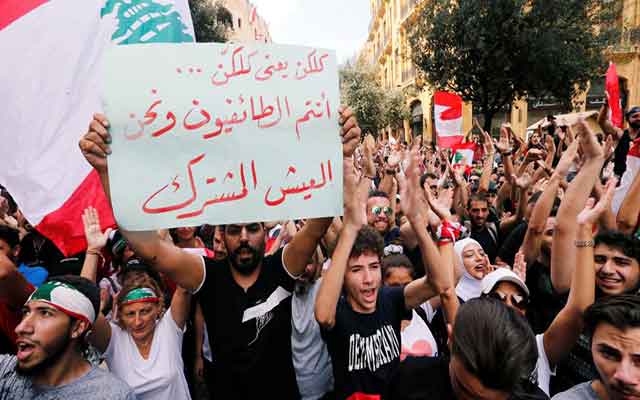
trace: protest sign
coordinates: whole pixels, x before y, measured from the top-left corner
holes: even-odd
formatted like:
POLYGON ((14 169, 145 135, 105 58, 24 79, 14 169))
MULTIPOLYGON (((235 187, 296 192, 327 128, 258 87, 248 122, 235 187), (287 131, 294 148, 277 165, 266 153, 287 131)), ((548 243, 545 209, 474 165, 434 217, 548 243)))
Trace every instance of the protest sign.
POLYGON ((134 45, 109 49, 105 63, 106 77, 104 107, 113 141, 109 165, 112 204, 118 225, 130 230, 144 230, 174 227, 333 216, 342 214, 342 155, 338 121, 338 78, 335 52, 318 49, 278 45, 204 44, 165 44, 161 45, 134 45))

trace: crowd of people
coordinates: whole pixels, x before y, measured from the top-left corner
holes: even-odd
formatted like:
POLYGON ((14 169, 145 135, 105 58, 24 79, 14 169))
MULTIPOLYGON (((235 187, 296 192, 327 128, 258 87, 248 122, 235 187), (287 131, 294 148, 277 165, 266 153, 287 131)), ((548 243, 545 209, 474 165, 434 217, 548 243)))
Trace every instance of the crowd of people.
MULTIPOLYGON (((640 399, 640 245, 638 230, 640 210, 640 174, 628 165, 628 154, 640 145, 640 108, 631 108, 626 115, 628 130, 612 127, 605 106, 598 117, 600 131, 594 132, 584 121, 561 127, 552 119, 525 139, 504 123, 496 139, 478 126, 464 139, 477 143, 472 161, 452 164, 450 151, 427 145, 418 136, 408 142, 363 136, 351 109, 341 109, 339 120, 343 147, 344 217, 213 225, 153 231, 102 230, 97 210, 87 207, 82 217, 87 243, 86 252, 65 259, 55 246, 31 227, 5 188, 0 195, 0 399, 276 399, 559 399, 640 399)), ((108 158, 111 140, 107 118, 97 113, 79 142, 79 148, 98 174, 109 199, 108 158)))

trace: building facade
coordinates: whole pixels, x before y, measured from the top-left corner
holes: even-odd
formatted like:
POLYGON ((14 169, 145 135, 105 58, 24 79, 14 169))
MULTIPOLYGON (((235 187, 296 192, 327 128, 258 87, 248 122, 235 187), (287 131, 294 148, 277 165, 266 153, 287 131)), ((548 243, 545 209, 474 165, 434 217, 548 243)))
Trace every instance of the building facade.
MULTIPOLYGON (((407 38, 407 29, 417 17, 424 0, 369 0, 371 8, 371 19, 368 38, 359 55, 361 59, 376 68, 381 84, 386 90, 401 89, 406 93, 407 103, 411 112, 411 119, 405 123, 403 134, 406 138, 413 135, 423 134, 426 139, 433 140, 432 105, 433 89, 425 82, 420 82, 410 56, 410 49, 407 38)), ((620 77, 623 105, 640 105, 640 0, 610 0, 604 3, 617 9, 617 24, 624 30, 619 44, 612 47, 605 54, 607 59, 616 63, 618 73, 620 77)), ((524 133, 528 127, 549 114, 558 114, 562 112, 560 104, 552 99, 528 99, 514 102, 510 111, 494 119, 494 126, 505 120, 509 120, 515 132, 524 133)), ((604 76, 591 84, 589 90, 576 99, 577 108, 573 111, 586 111, 599 109, 605 103, 604 76)), ((463 112, 463 132, 471 130, 473 118, 471 105, 466 103, 463 112)))
MULTIPOLYGON (((376 68, 382 87, 387 90, 402 90, 406 95, 411 117, 409 121, 405 121, 403 132, 406 140, 411 136, 422 135, 427 140, 432 140, 433 136, 432 112, 433 108, 432 104, 433 90, 429 85, 418 79, 415 68, 411 60, 410 48, 408 44, 407 29, 418 15, 422 0, 370 0, 372 18, 369 27, 369 34, 359 56, 362 60, 376 68)), ((470 105, 465 105, 463 112, 463 128, 465 132, 472 128, 472 109, 470 105)))
MULTIPOLYGON (((255 6, 249 0, 224 0, 223 3, 226 9, 231 13, 232 25, 229 39, 230 41, 246 43, 271 43, 272 41, 267 22, 260 16, 255 6)), ((210 0, 214 2, 217 0, 210 0)))

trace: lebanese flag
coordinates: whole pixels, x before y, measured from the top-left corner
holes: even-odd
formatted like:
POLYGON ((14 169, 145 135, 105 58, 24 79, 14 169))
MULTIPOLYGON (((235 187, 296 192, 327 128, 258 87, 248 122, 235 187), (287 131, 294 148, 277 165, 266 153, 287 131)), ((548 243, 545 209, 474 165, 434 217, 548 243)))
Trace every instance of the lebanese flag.
POLYGON ((623 115, 622 111, 618 76, 615 64, 611 62, 606 74, 605 83, 605 90, 609 108, 608 115, 613 125, 623 130, 623 115))
POLYGON ((640 170, 640 137, 632 141, 626 160, 626 170, 621 178, 619 186, 616 189, 612 201, 612 210, 616 216, 619 211, 623 201, 630 189, 633 182, 640 170))
POLYGON ((103 229, 116 224, 97 175, 83 157, 78 147, 78 140, 87 129, 94 113, 101 111, 102 54, 106 47, 116 43, 122 44, 179 41, 194 37, 187 0, 129 0, 1 0, 0 5, 0 47, 2 51, 2 67, 0 71, 0 122, 3 134, 0 149, 0 181, 11 194, 30 223, 56 244, 65 255, 77 254, 86 248, 81 214, 86 207, 93 205, 99 212, 103 229))
POLYGON ((457 95, 453 93, 439 91, 434 94, 435 129, 437 136, 437 143, 440 148, 449 148, 462 142, 464 136, 462 125, 463 121, 462 116, 462 99, 457 95))
POLYGON ((473 162, 474 153, 476 149, 476 144, 473 142, 465 142, 467 143, 462 143, 451 146, 453 153, 451 164, 454 169, 463 168, 466 174, 472 168, 473 162))

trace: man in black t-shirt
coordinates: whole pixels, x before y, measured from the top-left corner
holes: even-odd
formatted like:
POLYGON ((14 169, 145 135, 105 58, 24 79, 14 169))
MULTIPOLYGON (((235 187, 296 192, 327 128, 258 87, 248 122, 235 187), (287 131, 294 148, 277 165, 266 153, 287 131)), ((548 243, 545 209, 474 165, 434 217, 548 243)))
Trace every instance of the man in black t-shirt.
POLYGON ((500 232, 500 223, 492 222, 488 221, 489 215, 489 201, 483 193, 475 193, 470 197, 468 207, 468 214, 470 218, 470 237, 479 242, 485 252, 489 257, 491 263, 494 263, 501 243, 500 232))
MULTIPOLYGON (((184 251, 161 239, 156 231, 138 232, 122 230, 122 234, 139 256, 147 261, 154 269, 165 274, 180 286, 195 293, 201 305, 216 360, 215 384, 218 390, 213 396, 218 398, 251 399, 261 398, 294 399, 299 397, 291 356, 290 330, 291 320, 290 298, 294 279, 302 274, 333 218, 310 219, 284 249, 269 257, 264 257, 265 243, 265 231, 262 223, 230 224, 225 227, 224 240, 228 255, 227 262, 210 260, 184 251)), ((79 146, 87 160, 97 171, 106 194, 110 199, 110 189, 106 154, 111 152, 109 144, 111 139, 107 129, 109 123, 103 115, 96 114, 87 132, 80 141, 79 146)), ((344 156, 349 157, 353 154, 361 133, 351 109, 341 109, 339 119, 344 156)))
MULTIPOLYGON (((344 159, 344 191, 345 207, 344 226, 333 254, 331 267, 323 278, 316 300, 315 315, 320 325, 332 359, 335 382, 335 394, 338 399, 370 400, 387 398, 390 383, 399 365, 401 344, 400 326, 402 320, 410 318, 410 310, 448 289, 440 283, 446 281, 448 273, 430 268, 428 272, 429 280, 422 278, 413 281, 403 287, 381 288, 382 278, 380 260, 383 253, 383 240, 379 233, 367 224, 365 208, 370 177, 364 176, 358 182, 352 160, 344 159)), ((411 153, 411 161, 407 171, 407 190, 403 197, 403 210, 417 234, 420 249, 425 258, 424 266, 443 265, 440 254, 425 228, 427 224, 426 211, 419 206, 422 194, 419 187, 418 150, 416 146, 411 153)))

